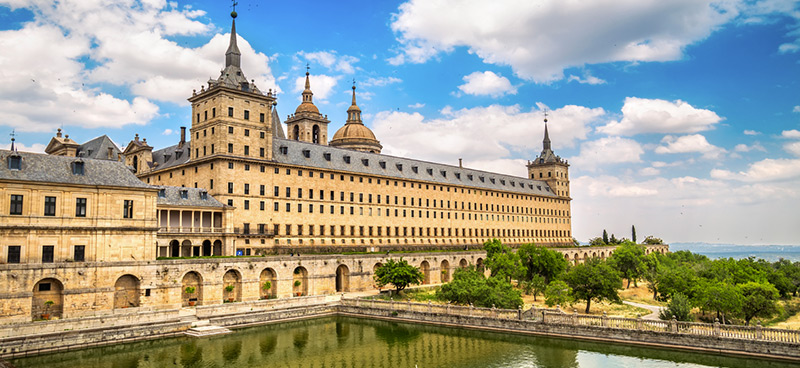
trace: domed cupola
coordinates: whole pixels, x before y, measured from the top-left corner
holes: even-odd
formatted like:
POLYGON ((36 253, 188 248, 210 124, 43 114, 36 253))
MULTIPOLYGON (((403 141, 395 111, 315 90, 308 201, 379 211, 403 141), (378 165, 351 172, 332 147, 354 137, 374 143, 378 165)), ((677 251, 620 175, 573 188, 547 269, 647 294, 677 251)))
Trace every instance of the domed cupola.
POLYGON ((309 73, 307 68, 305 83, 305 88, 302 94, 302 102, 296 109, 295 114, 289 116, 286 121, 287 127, 287 134, 290 139, 308 142, 323 145, 327 144, 327 126, 329 122, 327 116, 323 116, 313 102, 313 93, 311 90, 309 73))
POLYGON ((357 105, 355 91, 355 82, 353 86, 352 105, 347 109, 348 117, 345 125, 337 131, 329 144, 331 146, 348 149, 366 152, 377 153, 381 152, 382 146, 370 129, 364 125, 361 119, 361 110, 357 105))

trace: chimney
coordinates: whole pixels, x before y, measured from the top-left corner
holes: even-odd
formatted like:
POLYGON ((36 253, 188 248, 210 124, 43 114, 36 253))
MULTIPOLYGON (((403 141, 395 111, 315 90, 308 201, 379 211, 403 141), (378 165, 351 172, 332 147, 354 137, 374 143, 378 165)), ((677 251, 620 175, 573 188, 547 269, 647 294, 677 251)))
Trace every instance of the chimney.
POLYGON ((185 143, 186 135, 186 127, 180 127, 181 132, 180 133, 180 137, 179 148, 182 148, 185 143))
POLYGON ((462 168, 463 168, 462 163, 462 158, 459 158, 459 167, 462 168))

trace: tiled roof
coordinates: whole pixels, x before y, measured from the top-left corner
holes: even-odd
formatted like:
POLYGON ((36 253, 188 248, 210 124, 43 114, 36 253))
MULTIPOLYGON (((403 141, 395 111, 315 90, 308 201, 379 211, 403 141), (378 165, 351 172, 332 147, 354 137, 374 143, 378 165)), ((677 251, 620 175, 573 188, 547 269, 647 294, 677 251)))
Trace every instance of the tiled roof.
POLYGON ((313 168, 318 169, 343 171, 361 174, 385 176, 400 179, 413 180, 458 186, 465 186, 480 189, 514 192, 522 194, 552 197, 556 196, 546 182, 519 177, 417 160, 343 149, 298 141, 275 138, 273 144, 273 160, 279 163, 313 168))
POLYGON ((84 143, 78 148, 78 154, 84 153, 84 158, 110 160, 117 161, 118 155, 121 151, 111 139, 106 135, 102 135, 84 143), (108 149, 112 148, 112 157, 108 158, 108 149))
POLYGON ((155 170, 159 170, 186 163, 190 157, 190 148, 191 144, 187 140, 180 149, 178 144, 171 146, 152 152, 153 161, 151 169, 155 170))
POLYGON ((160 190, 157 199, 157 205, 179 206, 202 207, 224 207, 224 205, 207 193, 206 189, 198 188, 192 188, 168 186, 152 186, 160 190), (182 197, 182 191, 186 191, 185 198, 182 197), (202 193, 205 193, 207 199, 203 199, 202 193))
POLYGON ((21 158, 21 170, 11 170, 9 164, 9 156, 12 156, 12 152, 7 150, 0 150, 0 179, 4 180, 27 181, 46 183, 52 183, 107 186, 141 188, 150 188, 150 186, 144 183, 136 177, 124 163, 115 161, 90 159, 23 152, 17 153, 21 158), (73 174, 73 166, 74 162, 83 162, 84 167, 83 175, 73 174))

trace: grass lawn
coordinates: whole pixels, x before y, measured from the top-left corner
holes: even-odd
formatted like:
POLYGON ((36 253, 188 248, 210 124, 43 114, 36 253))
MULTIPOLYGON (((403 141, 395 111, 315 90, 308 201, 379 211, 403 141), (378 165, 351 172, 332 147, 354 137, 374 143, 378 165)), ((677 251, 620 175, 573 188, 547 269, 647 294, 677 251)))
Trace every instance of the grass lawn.
MULTIPOLYGON (((638 287, 634 287, 631 283, 631 287, 627 289, 622 288, 619 292, 620 298, 628 301, 656 306, 666 306, 667 303, 654 300, 652 292, 647 289, 648 283, 643 281, 638 282, 638 287)), ((627 283, 623 284, 626 285, 627 283)))

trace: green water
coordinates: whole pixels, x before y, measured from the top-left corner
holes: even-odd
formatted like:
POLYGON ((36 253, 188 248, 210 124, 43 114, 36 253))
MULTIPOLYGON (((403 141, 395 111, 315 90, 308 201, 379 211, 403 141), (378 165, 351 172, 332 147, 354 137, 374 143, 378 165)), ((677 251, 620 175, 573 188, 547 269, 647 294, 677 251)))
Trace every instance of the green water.
POLYGON ((51 354, 11 361, 18 367, 94 367, 98 368, 199 367, 207 368, 236 367, 420 367, 543 367, 551 368, 572 367, 740 367, 790 367, 784 363, 610 344, 517 335, 342 317, 328 317, 276 324, 237 330, 233 334, 203 339, 181 337, 51 354))

